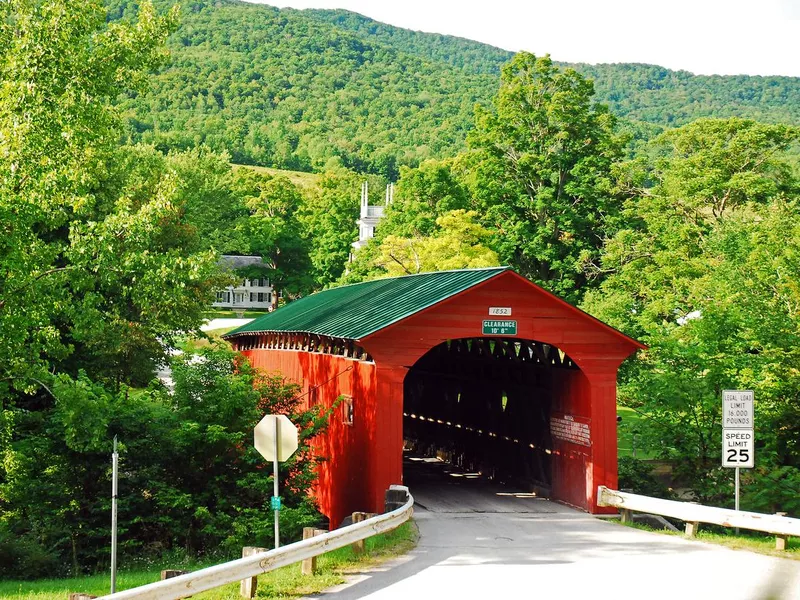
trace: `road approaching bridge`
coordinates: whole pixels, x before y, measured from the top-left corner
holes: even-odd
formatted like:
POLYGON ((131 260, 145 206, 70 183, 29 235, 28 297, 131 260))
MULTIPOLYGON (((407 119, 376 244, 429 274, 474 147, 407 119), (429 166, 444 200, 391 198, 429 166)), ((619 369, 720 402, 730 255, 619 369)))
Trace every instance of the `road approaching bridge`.
POLYGON ((621 526, 522 492, 494 485, 439 462, 416 461, 406 472, 407 482, 416 499, 415 518, 420 530, 420 543, 412 553, 379 570, 358 575, 352 582, 321 595, 329 600, 445 598, 495 600, 510 598, 607 598, 616 600, 635 599, 722 599, 727 600, 800 599, 800 562, 755 554, 621 526))

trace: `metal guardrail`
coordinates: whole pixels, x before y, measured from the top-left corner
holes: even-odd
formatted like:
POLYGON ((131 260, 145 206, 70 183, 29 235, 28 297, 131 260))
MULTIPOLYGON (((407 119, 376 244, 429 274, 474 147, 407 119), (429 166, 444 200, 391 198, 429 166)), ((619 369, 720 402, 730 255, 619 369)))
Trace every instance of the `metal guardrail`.
POLYGON ((375 535, 394 529, 409 519, 413 513, 413 499, 406 486, 390 486, 395 490, 404 490, 407 495, 406 503, 393 511, 305 540, 290 544, 283 547, 210 567, 191 573, 104 596, 101 600, 177 600, 208 590, 262 574, 278 568, 340 548, 375 535))
POLYGON ((655 514, 679 519, 689 523, 709 523, 729 527, 733 527, 787 536, 800 536, 800 519, 781 516, 713 507, 697 504, 654 498, 610 489, 604 486, 598 486, 598 506, 616 507, 625 510, 655 514))

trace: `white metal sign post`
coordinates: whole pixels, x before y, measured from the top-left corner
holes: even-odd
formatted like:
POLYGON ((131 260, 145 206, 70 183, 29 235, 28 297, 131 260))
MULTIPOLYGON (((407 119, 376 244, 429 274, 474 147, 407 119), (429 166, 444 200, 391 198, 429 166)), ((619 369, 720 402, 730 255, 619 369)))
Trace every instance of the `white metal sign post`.
POLYGON ((117 509, 118 487, 118 465, 117 436, 115 435, 113 441, 112 468, 112 519, 111 542, 111 594, 115 593, 116 589, 117 559, 117 509))
POLYGON ((296 426, 284 415, 267 415, 257 424, 254 430, 254 444, 257 451, 266 459, 273 462, 274 493, 271 499, 271 507, 274 511, 274 521, 275 549, 279 548, 279 516, 281 505, 279 493, 279 478, 278 463, 286 460, 298 449, 298 432, 296 426))
POLYGON ((749 390, 726 390, 722 392, 723 410, 722 467, 735 468, 735 510, 739 511, 740 468, 754 468, 754 392, 749 390))

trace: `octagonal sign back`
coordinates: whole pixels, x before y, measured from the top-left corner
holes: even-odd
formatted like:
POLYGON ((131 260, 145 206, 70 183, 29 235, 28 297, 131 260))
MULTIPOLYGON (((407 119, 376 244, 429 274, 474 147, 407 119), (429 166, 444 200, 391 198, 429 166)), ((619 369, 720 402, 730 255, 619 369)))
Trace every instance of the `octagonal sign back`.
POLYGON ((267 415, 254 427, 254 444, 257 451, 268 461, 274 461, 276 457, 276 435, 278 440, 277 449, 277 461, 282 462, 288 459, 298 448, 298 431, 295 425, 284 415, 267 415))

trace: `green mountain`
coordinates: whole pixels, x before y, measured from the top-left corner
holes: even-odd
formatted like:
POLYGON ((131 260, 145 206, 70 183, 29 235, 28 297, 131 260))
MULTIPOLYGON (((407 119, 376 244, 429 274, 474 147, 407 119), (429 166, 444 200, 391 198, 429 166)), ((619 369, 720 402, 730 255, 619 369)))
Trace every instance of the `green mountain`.
MULTIPOLYGON (((618 116, 665 126, 679 126, 701 117, 720 117, 739 116, 770 122, 800 123, 800 78, 773 76, 698 76, 686 71, 674 71, 655 65, 625 63, 592 65, 591 64, 557 63, 571 67, 595 81, 598 102, 606 103, 618 116)), ((353 32, 364 38, 390 46, 397 50, 447 64, 475 74, 497 74, 502 64, 511 58, 514 53, 481 43, 457 37, 408 30, 381 23, 358 14, 343 10, 312 10, 302 11, 319 20, 353 32)))
MULTIPOLYGON (((234 162, 308 171, 319 170, 336 163, 361 171, 379 173, 395 178, 400 164, 414 165, 428 158, 448 156, 463 150, 475 102, 489 102, 499 84, 497 70, 512 54, 487 45, 455 37, 416 32, 386 25, 347 11, 280 9, 230 0, 191 0, 183 6, 181 26, 170 40, 172 63, 155 76, 150 92, 121 99, 120 104, 129 121, 131 140, 153 143, 162 149, 185 148, 204 143, 216 150, 227 150, 234 162)), ((597 99, 625 119, 654 125, 637 129, 647 131, 680 125, 703 116, 744 116, 766 121, 800 123, 800 77, 703 77, 646 65, 572 65, 596 81, 597 99)), ((108 0, 110 19, 129 18, 137 8, 134 0, 108 0)), ((169 1, 157 0, 156 5, 167 8, 169 1)))

